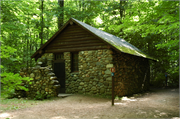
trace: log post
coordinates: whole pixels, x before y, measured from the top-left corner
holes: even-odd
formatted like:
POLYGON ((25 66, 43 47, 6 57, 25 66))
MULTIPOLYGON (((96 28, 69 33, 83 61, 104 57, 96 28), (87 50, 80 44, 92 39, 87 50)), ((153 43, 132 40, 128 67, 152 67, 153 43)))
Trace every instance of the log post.
MULTIPOLYGON (((112 75, 112 107, 114 104, 114 75, 112 75)), ((112 72, 112 74, 113 74, 113 73, 112 72)))
POLYGON ((114 106, 114 79, 115 67, 112 67, 111 70, 112 74, 111 72, 112 78, 112 106, 114 106))

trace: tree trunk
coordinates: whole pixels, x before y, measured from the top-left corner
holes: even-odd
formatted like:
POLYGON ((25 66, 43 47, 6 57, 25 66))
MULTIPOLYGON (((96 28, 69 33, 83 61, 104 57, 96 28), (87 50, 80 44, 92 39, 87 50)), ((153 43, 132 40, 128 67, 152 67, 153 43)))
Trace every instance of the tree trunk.
MULTIPOLYGON (((30 34, 29 38, 30 36, 30 43, 29 41, 30 45, 30 54, 29 58, 32 54, 33 48, 33 42, 31 40, 31 32, 30 32, 29 36, 30 34)), ((30 65, 31 68, 32 64, 32 57, 30 60, 29 66, 30 65)))
POLYGON ((124 1, 120 0, 120 12, 119 10, 120 14, 120 17, 122 20, 123 16, 123 11, 122 6, 123 8, 122 4, 123 2, 124 1))
POLYGON ((41 0, 41 7, 40 5, 41 13, 41 32, 39 34, 41 41, 41 47, 43 44, 43 23, 44 25, 43 20, 43 4, 44 0, 41 0))
MULTIPOLYGON (((84 0, 82 0, 82 12, 86 11, 85 10, 84 0)), ((83 16, 82 18, 82 23, 83 21, 83 16)))
POLYGON ((58 0, 58 3, 60 7, 61 12, 58 17, 58 29, 59 29, 63 26, 64 18, 64 0, 58 0))
POLYGON ((120 17, 122 21, 122 18, 126 17, 125 16, 125 8, 124 8, 126 4, 126 0, 120 0, 120 8, 119 13, 120 11, 120 17))
POLYGON ((47 28, 47 42, 49 39, 49 27, 45 27, 47 28))
POLYGON ((29 12, 28 14, 28 21, 27 22, 28 26, 28 30, 27 43, 27 55, 26 53, 27 60, 26 58, 27 62, 26 60, 27 65, 27 69, 29 65, 28 62, 29 52, 28 54, 29 48, 28 50, 29 46, 29 12))

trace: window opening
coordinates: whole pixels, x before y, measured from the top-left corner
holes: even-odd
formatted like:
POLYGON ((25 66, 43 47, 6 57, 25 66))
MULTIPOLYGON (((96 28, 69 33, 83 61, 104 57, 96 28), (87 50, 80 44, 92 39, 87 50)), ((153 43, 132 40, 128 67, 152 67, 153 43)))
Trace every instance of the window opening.
POLYGON ((75 72, 79 71, 78 66, 78 52, 75 52, 71 53, 71 71, 74 72, 75 72))
POLYGON ((60 54, 55 54, 55 60, 62 59, 64 59, 64 54, 62 53, 60 54))

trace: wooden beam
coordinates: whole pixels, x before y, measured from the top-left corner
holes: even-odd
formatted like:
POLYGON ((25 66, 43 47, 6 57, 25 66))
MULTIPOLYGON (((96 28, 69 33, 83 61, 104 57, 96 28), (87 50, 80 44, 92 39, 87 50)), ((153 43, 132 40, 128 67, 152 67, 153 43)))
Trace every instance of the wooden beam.
POLYGON ((85 44, 97 43, 101 43, 101 42, 94 40, 89 40, 91 41, 87 40, 83 40, 85 41, 80 41, 68 42, 64 42, 54 43, 47 46, 49 48, 50 47, 54 47, 55 45, 55 47, 67 45, 72 45, 85 44))
POLYGON ((41 50, 40 49, 39 54, 43 54, 43 52, 45 51, 41 50))
POLYGON ((87 37, 91 37, 96 38, 93 36, 88 34, 80 35, 68 34, 69 35, 65 34, 67 35, 58 35, 60 36, 55 39, 64 38, 68 38, 66 39, 71 38, 78 38, 87 37))
POLYGON ((73 48, 80 47, 78 48, 83 47, 96 46, 105 46, 105 44, 103 43, 89 43, 81 44, 83 43, 79 44, 75 43, 77 44, 71 44, 63 45, 59 45, 53 46, 46 48, 48 50, 62 48, 73 48))
POLYGON ((77 41, 91 40, 97 40, 93 37, 78 37, 80 38, 76 37, 72 37, 66 38, 62 37, 57 39, 55 39, 57 40, 52 43, 66 42, 72 42, 76 40, 77 41))
POLYGON ((91 37, 97 39, 97 38, 87 34, 68 34, 70 35, 67 34, 65 35, 60 35, 54 39, 56 40, 54 41, 61 39, 73 39, 74 37, 74 39, 78 38, 91 37))
POLYGON ((41 56, 39 53, 37 56, 36 54, 35 61, 39 60, 37 59, 40 58, 41 56))
POLYGON ((88 47, 74 48, 69 48, 61 49, 49 50, 45 50, 46 53, 55 53, 66 52, 79 51, 92 50, 105 49, 107 49, 107 46, 93 46, 95 47, 90 46, 92 47, 88 47))
POLYGON ((82 32, 87 34, 89 33, 85 32, 81 29, 76 28, 72 28, 70 29, 66 29, 62 32, 61 33, 61 34, 72 33, 76 33, 80 32, 81 33, 82 32))

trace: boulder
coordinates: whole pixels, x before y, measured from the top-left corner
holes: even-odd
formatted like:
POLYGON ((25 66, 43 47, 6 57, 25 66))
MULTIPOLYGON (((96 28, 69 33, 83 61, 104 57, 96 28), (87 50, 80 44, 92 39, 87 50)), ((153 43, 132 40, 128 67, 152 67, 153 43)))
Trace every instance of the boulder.
POLYGON ((83 79, 85 80, 83 81, 89 82, 89 78, 87 77, 83 79))
POLYGON ((111 71, 110 70, 106 70, 105 73, 105 74, 110 75, 111 73, 111 71))
POLYGON ((42 68, 42 70, 47 68, 45 67, 40 67, 41 70, 42 68))
POLYGON ((43 63, 41 62, 37 62, 37 64, 41 65, 43 63))
POLYGON ((108 64, 107 63, 106 68, 112 68, 113 66, 113 64, 108 64))
POLYGON ((48 76, 55 76, 55 74, 53 73, 48 73, 48 76))
POLYGON ((35 76, 34 72, 33 74, 32 72, 30 75, 31 78, 34 78, 35 76))
POLYGON ((96 85, 96 81, 95 83, 94 81, 92 85, 96 85))
POLYGON ((54 76, 49 78, 51 79, 49 80, 54 80, 58 78, 54 76))
POLYGON ((100 90, 100 93, 104 93, 105 91, 104 87, 103 89, 102 87, 100 90))
POLYGON ((78 89, 81 90, 82 88, 82 86, 79 86, 78 89))
POLYGON ((106 81, 112 81, 112 77, 108 77, 107 79, 106 77, 106 81))
POLYGON ((94 51, 88 51, 88 53, 90 56, 93 52, 94 51))
POLYGON ((94 86, 90 89, 92 90, 96 90, 96 87, 94 86))

